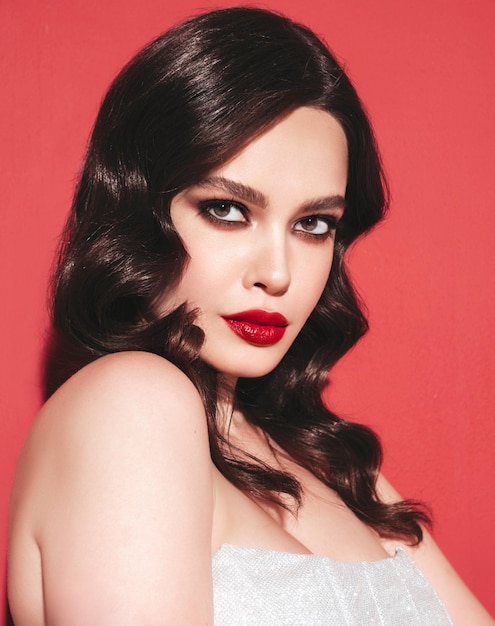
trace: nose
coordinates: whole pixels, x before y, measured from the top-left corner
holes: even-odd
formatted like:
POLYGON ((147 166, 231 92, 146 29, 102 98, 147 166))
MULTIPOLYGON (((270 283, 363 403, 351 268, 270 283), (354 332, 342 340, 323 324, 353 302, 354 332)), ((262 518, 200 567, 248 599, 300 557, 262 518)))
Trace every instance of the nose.
POLYGON ((258 232, 253 235, 253 245, 245 277, 245 284, 246 288, 256 287, 264 290, 267 294, 276 296, 283 295, 288 289, 291 281, 290 264, 288 245, 285 234, 276 228, 272 228, 267 232, 258 232))

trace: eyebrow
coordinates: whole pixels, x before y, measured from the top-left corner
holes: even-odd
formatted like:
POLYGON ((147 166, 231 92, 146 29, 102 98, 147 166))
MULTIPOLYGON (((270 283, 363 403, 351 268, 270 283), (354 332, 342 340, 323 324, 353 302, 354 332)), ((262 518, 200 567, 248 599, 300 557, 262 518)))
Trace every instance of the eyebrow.
MULTIPOLYGON (((261 208, 266 209, 268 205, 268 201, 266 197, 262 192, 244 184, 221 176, 209 176, 197 182, 194 186, 203 187, 215 187, 221 189, 245 202, 253 204, 261 208)), ((314 211, 316 212, 324 210, 341 209, 345 209, 345 198, 339 194, 333 195, 312 200, 305 203, 300 208, 300 212, 305 213, 314 211)))

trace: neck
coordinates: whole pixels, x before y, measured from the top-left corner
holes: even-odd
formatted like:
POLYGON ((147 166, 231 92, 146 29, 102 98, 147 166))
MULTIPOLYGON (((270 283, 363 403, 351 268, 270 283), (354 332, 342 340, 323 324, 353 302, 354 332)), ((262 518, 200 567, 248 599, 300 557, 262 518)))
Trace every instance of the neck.
POLYGON ((238 377, 219 374, 218 380, 217 418, 220 431, 227 440, 231 439, 240 430, 244 430, 246 423, 245 418, 241 411, 235 409, 235 388, 237 383, 238 377))
POLYGON ((217 414, 218 425, 223 435, 227 437, 233 421, 234 415, 234 408, 235 388, 237 381, 237 377, 230 376, 219 373, 218 378, 217 414))

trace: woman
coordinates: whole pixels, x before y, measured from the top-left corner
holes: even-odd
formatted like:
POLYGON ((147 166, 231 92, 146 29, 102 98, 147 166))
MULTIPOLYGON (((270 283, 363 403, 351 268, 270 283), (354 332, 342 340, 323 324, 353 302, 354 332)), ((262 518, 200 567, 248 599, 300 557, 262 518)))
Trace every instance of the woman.
POLYGON ((376 437, 367 428, 341 420, 324 406, 320 397, 329 369, 367 329, 345 271, 344 254, 351 242, 378 222, 387 206, 383 178, 371 128, 348 78, 322 43, 308 30, 266 10, 238 8, 207 13, 180 25, 148 46, 118 76, 101 106, 63 240, 54 285, 52 352, 47 364, 47 399, 22 454, 13 493, 10 526, 9 595, 15 624, 394 624, 492 624, 492 620, 460 581, 423 528, 427 516, 416 503, 401 500, 379 473, 381 451, 376 437))

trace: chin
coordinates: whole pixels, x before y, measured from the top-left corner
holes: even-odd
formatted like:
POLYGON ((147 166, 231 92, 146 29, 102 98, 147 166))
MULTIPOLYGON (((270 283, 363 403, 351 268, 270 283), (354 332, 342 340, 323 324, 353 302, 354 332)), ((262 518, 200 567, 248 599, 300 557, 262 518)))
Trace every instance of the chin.
POLYGON ((223 377, 230 378, 258 378, 266 375, 273 371, 279 364, 283 355, 276 359, 256 358, 256 355, 249 358, 243 359, 240 363, 238 359, 236 362, 223 360, 220 362, 205 355, 203 359, 223 377))

